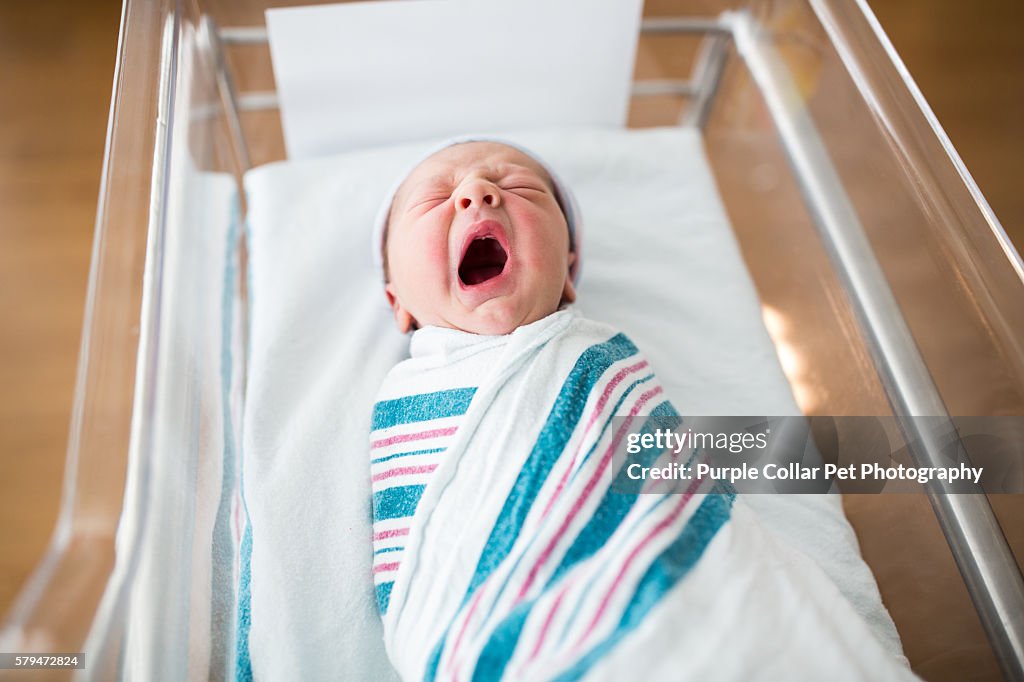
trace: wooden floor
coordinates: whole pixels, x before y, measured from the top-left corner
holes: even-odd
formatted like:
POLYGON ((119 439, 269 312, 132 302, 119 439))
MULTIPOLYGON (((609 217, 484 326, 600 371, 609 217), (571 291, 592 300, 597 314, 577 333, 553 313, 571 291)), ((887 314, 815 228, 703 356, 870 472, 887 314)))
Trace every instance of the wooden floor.
MULTIPOLYGON (((121 6, 112 0, 39 0, 0 3, 0 55, 3 91, 0 101, 0 415, 0 615, 8 610, 21 585, 45 550, 57 513, 82 320, 94 218, 121 6)), ((1003 225, 1020 248, 1024 248, 1024 46, 1024 4, 1016 0, 890 0, 876 0, 870 3, 1003 225)))
POLYGON ((6 612, 20 587, 46 547, 58 508, 71 408, 120 15, 119 1, 40 0, 0 3, 0 56, 3 90, 0 100, 0 378, 0 605, 0 612, 6 612))
POLYGON ((1024 58, 1024 4, 1018 0, 981 0, 969 3, 952 0, 871 0, 870 5, 977 183, 1019 251, 1024 251, 1024 58))

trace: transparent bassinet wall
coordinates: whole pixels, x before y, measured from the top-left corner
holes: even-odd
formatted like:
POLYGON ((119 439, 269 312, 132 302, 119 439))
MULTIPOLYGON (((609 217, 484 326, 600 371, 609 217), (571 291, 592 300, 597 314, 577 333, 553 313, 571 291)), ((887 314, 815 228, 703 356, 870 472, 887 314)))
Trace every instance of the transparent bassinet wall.
MULTIPOLYGON (((285 157, 264 26, 263 9, 282 4, 244 1, 127 0, 124 10, 62 512, 50 550, 5 622, 0 650, 86 651, 85 679, 232 678, 237 544, 237 433, 244 386, 245 243, 238 225, 246 207, 238 183, 246 168, 285 157)), ((800 407, 809 415, 1024 415, 1024 266, 865 5, 853 0, 647 0, 629 126, 698 125, 726 208, 761 300, 766 324, 800 407)), ((846 508, 916 672, 928 679, 997 678, 1021 675, 1022 584, 1009 546, 1024 552, 1021 496, 961 495, 946 503, 920 495, 847 495, 846 508)))

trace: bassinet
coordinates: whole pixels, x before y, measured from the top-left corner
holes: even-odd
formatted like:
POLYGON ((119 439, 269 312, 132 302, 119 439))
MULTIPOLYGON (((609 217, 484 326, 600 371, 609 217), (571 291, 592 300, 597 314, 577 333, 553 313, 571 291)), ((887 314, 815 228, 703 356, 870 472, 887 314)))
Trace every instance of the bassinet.
MULTIPOLYGON (((230 619, 188 590, 195 572, 216 583, 218 566, 211 562, 211 536, 229 539, 238 474, 235 447, 245 376, 242 354, 246 294, 244 240, 231 213, 246 211, 240 177, 248 168, 284 157, 260 2, 125 1, 62 513, 49 552, 3 627, 0 650, 86 651, 85 679, 130 677, 121 660, 126 629, 142 628, 156 669, 167 678, 219 677, 233 653, 230 619), (208 646, 190 649, 189 622, 195 623, 200 608, 208 646), (147 595, 131 597, 133 584, 149 586, 147 595), (232 244, 244 244, 237 262, 232 244)), ((630 127, 677 123, 698 127, 794 395, 807 415, 1020 415, 1024 409, 1024 265, 865 4, 854 0, 649 0, 638 53, 630 127)), ((916 671, 929 679, 989 674, 1024 679, 1024 585, 1010 545, 1022 550, 1019 497, 931 493, 935 524, 921 496, 850 496, 845 503, 916 671)), ((927 445, 914 455, 926 463, 937 453, 927 445)))

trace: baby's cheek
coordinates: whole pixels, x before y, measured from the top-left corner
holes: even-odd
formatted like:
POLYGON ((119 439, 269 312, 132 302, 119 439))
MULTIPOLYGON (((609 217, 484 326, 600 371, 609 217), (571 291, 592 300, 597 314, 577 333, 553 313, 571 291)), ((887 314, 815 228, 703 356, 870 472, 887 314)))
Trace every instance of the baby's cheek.
POLYGON ((445 242, 441 240, 436 240, 430 242, 424 246, 422 253, 425 265, 436 275, 446 273, 450 266, 449 259, 449 251, 445 242))
POLYGON ((449 264, 445 245, 429 241, 425 241, 415 246, 409 253, 408 271, 410 276, 409 284, 416 289, 414 295, 420 298, 429 297, 430 293, 445 287, 448 277, 449 264))
POLYGON ((568 249, 569 238, 568 233, 568 228, 563 215, 556 205, 555 211, 549 210, 541 211, 532 218, 533 227, 532 231, 547 249, 568 249))

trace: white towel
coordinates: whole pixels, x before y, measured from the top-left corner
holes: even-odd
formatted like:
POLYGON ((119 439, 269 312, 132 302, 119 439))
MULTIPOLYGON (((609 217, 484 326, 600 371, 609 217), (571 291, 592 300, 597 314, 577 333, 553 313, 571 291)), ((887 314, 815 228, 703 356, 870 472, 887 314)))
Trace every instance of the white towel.
POLYGON ((626 336, 566 309, 500 337, 479 336, 451 329, 428 328, 415 333, 411 358, 388 373, 375 408, 371 455, 381 464, 374 477, 375 536, 404 531, 401 547, 390 542, 375 555, 375 569, 384 616, 385 641, 392 661, 405 680, 610 679, 621 651, 629 650, 628 678, 651 679, 913 680, 914 675, 884 649, 820 567, 774 539, 748 508, 733 505, 736 495, 727 484, 696 477, 675 494, 623 492, 613 471, 613 456, 623 453, 628 428, 652 429, 677 416, 646 359, 626 336), (727 650, 707 645, 728 641, 727 650))

